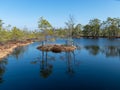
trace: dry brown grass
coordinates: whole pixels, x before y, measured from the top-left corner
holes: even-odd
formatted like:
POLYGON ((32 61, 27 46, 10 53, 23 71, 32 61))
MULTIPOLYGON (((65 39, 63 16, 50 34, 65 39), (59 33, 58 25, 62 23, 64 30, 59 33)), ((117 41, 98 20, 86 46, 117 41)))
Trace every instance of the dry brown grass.
POLYGON ((4 45, 0 45, 0 59, 1 61, 3 57, 4 58, 12 52, 13 52, 14 49, 20 46, 24 46, 29 44, 33 42, 28 42, 20 43, 22 42, 18 42, 16 43, 8 43, 4 45))
POLYGON ((74 46, 70 46, 60 45, 54 44, 56 45, 46 45, 37 47, 37 49, 44 51, 50 51, 58 53, 61 52, 66 52, 73 51, 77 48, 74 46))

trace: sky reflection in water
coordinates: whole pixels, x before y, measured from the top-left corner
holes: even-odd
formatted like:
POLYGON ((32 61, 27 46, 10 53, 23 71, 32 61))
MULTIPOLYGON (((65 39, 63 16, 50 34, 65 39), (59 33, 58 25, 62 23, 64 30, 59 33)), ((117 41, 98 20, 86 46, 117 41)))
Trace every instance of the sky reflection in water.
MULTIPOLYGON (((102 39, 97 40, 89 39, 74 39, 75 43, 74 44, 78 46, 76 51, 72 52, 53 53, 51 52, 42 52, 36 49, 36 47, 40 45, 40 42, 36 42, 30 45, 25 47, 21 47, 17 48, 14 52, 5 59, 1 61, 0 62, 0 90, 7 90, 9 89, 14 90, 18 89, 16 90, 22 89, 23 90, 30 89, 28 90, 39 89, 44 89, 42 90, 49 89, 79 89, 90 90, 90 89, 94 90, 97 89, 97 90, 101 89, 114 90, 114 89, 119 90, 120 88, 120 84, 119 86, 120 80, 120 40, 118 39, 114 40, 102 39)), ((65 43, 65 41, 61 39, 59 39, 55 42, 60 43, 65 43)))

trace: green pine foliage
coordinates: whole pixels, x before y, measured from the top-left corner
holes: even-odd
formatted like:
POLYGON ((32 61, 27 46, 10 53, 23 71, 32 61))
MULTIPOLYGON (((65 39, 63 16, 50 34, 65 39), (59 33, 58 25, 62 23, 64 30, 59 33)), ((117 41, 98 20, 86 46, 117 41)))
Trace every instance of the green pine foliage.
POLYGON ((53 28, 49 21, 48 21, 42 17, 41 17, 38 22, 38 28, 41 30, 37 30, 31 31, 27 29, 20 29, 16 27, 11 27, 11 25, 6 26, 6 27, 7 28, 3 27, 4 22, 1 19, 0 22, 0 44, 3 44, 10 41, 18 41, 35 40, 46 40, 47 42, 47 38, 45 37, 49 36, 60 37, 67 38, 68 36, 73 37, 90 37, 88 36, 95 38, 102 37, 111 38, 120 37, 120 18, 113 18, 109 17, 104 21, 100 22, 102 21, 96 18, 91 20, 90 20, 88 24, 84 25, 79 24, 75 24, 75 22, 73 18, 71 17, 69 21, 66 23, 67 27, 63 28, 59 28, 55 29, 55 27, 53 30, 53 28))

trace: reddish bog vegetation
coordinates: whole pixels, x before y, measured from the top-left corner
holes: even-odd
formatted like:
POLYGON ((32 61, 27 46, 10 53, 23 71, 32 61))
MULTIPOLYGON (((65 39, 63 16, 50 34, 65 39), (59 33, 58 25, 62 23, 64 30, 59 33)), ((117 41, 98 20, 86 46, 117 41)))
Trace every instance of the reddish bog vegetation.
POLYGON ((73 51, 77 48, 75 46, 71 46, 61 45, 56 44, 52 45, 47 45, 39 46, 36 48, 42 51, 50 51, 58 53, 61 52, 66 52, 73 51))

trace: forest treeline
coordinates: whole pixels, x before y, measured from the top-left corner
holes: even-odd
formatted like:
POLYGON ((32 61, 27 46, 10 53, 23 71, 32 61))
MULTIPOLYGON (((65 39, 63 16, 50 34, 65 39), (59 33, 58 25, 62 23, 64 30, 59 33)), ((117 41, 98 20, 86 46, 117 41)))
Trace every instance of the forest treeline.
POLYGON ((23 42, 27 41, 40 37, 42 37, 41 33, 38 33, 40 32, 36 30, 32 31, 28 30, 27 28, 21 29, 20 29, 16 27, 11 27, 11 25, 9 25, 5 27, 3 27, 3 23, 4 24, 2 20, 0 20, 0 44, 4 44, 10 42, 23 42))
POLYGON ((68 21, 66 25, 67 25, 67 28, 59 28, 57 32, 58 32, 57 34, 61 36, 64 36, 68 34, 70 35, 67 35, 73 37, 78 38, 82 37, 91 38, 100 38, 98 37, 111 38, 109 39, 114 38, 120 38, 120 18, 113 18, 109 17, 104 21, 102 21, 96 18, 89 21, 89 23, 85 25, 79 24, 75 24, 74 20, 70 17, 70 19, 68 21))
POLYGON ((40 30, 35 30, 31 31, 26 28, 22 29, 20 29, 16 27, 11 27, 11 25, 9 25, 5 27, 3 27, 4 22, 1 19, 0 22, 0 44, 3 44, 10 41, 10 42, 19 41, 33 40, 37 39, 39 40, 45 38, 43 39, 48 39, 45 37, 49 36, 60 37, 68 37, 81 38, 79 37, 96 38, 102 37, 111 38, 119 38, 120 36, 120 18, 113 18, 109 17, 104 21, 102 21, 96 18, 89 21, 89 23, 85 25, 80 24, 76 24, 74 18, 71 16, 70 16, 68 21, 66 22, 65 23, 66 27, 64 28, 55 28, 51 25, 49 21, 48 21, 42 17, 38 20, 38 29, 40 30))

